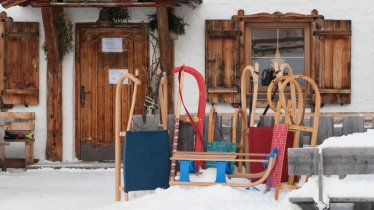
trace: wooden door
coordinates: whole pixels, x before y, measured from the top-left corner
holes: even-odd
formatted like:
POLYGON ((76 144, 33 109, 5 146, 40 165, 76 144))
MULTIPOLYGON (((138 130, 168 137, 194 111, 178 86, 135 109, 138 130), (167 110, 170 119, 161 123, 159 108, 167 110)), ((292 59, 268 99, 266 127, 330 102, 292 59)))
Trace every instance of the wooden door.
MULTIPOLYGON (((139 70, 141 80, 142 84, 139 90, 136 103, 135 114, 143 114, 143 105, 146 87, 144 81, 146 81, 145 75, 148 65, 148 38, 146 32, 136 25, 131 25, 127 27, 104 28, 94 27, 77 27, 77 46, 76 65, 77 69, 76 94, 76 149, 77 157, 83 160, 105 160, 114 159, 114 106, 116 84, 109 84, 109 70, 123 70, 127 69, 129 73, 135 74, 135 69, 139 70)), ((122 105, 123 121, 122 127, 126 129, 128 114, 125 110, 129 110, 131 101, 132 85, 123 85, 122 96, 123 101, 122 105)))

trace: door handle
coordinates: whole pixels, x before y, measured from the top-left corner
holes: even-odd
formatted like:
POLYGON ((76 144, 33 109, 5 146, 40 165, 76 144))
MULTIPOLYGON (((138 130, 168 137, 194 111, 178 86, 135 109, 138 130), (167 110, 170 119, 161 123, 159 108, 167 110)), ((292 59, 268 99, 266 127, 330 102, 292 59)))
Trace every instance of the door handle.
POLYGON ((85 101, 86 95, 89 95, 90 93, 90 91, 85 91, 85 87, 83 86, 81 86, 80 89, 80 103, 81 107, 85 107, 85 101))

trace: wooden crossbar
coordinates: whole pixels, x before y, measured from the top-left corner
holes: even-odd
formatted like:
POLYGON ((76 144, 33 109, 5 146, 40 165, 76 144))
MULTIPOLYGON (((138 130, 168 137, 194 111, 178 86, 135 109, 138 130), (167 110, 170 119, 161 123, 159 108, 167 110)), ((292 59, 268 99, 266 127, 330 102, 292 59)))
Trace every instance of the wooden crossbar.
POLYGON ((174 154, 176 155, 180 155, 178 154, 185 155, 216 155, 223 156, 227 155, 242 156, 255 156, 262 157, 266 157, 270 154, 262 153, 244 153, 226 152, 189 152, 179 151, 174 154))
POLYGON ((0 118, 11 118, 24 119, 31 120, 35 119, 35 113, 33 112, 0 112, 0 118))
POLYGON ((261 162, 259 163, 269 162, 268 160, 252 159, 237 159, 228 157, 210 156, 211 157, 203 156, 174 156, 169 159, 174 160, 193 160, 206 161, 210 160, 211 161, 224 161, 241 162, 261 162))
POLYGON ((291 130, 302 131, 313 132, 316 130, 312 127, 303 126, 295 125, 289 125, 288 129, 291 130))
POLYGON ((170 185, 177 185, 194 186, 211 186, 219 184, 224 186, 239 187, 247 187, 251 186, 251 183, 224 183, 206 182, 184 182, 174 181, 170 181, 170 185))

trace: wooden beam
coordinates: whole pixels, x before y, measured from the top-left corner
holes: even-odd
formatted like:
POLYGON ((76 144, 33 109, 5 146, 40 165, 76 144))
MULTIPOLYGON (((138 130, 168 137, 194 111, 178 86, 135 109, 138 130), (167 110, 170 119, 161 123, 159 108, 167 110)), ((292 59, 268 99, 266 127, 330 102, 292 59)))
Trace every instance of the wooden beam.
POLYGON ((25 89, 21 90, 17 89, 8 89, 4 90, 5 94, 12 94, 19 95, 23 95, 38 94, 39 93, 39 89, 25 89))
MULTIPOLYGON (((359 174, 374 174, 374 148, 352 147, 338 147, 334 148, 323 148, 323 175, 336 175, 359 174)), ((293 149, 288 149, 288 171, 289 175, 317 175, 318 171, 317 156, 318 158, 319 148, 295 148, 293 149)))
POLYGON ((25 119, 30 120, 35 119, 35 113, 33 112, 0 112, 0 118, 12 118, 25 119))
POLYGON ((41 7, 43 21, 45 32, 45 45, 47 48, 47 117, 47 131, 46 154, 46 159, 53 161, 62 161, 62 65, 59 59, 59 52, 57 46, 57 37, 56 32, 54 26, 55 12, 61 12, 62 8, 41 7))
POLYGON ((82 2, 36 2, 35 1, 31 2, 31 7, 95 7, 99 8, 108 7, 160 7, 167 7, 172 8, 177 6, 179 5, 172 1, 166 1, 162 3, 152 2, 82 2))
POLYGON ((29 1, 30 0, 7 0, 5 1, 4 1, 1 3, 4 8, 7 9, 13 6, 17 6, 18 5, 23 4, 29 1))
MULTIPOLYGON (((173 62, 172 64, 174 53, 174 45, 172 41, 170 39, 168 21, 168 8, 164 7, 157 7, 157 27, 159 38, 160 60, 160 66, 163 71, 167 72, 168 76, 168 101, 169 113, 173 113, 173 106, 174 108, 173 99, 173 89, 174 77, 172 73, 173 67, 173 62)), ((160 0, 156 3, 163 4, 161 3, 165 1, 160 0)))

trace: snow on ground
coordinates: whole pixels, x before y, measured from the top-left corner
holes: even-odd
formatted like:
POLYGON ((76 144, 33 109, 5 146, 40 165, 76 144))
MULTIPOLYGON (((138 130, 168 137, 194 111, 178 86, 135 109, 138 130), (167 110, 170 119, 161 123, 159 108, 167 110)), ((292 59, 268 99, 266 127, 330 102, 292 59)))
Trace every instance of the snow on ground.
MULTIPOLYGON (((323 181, 323 188, 324 202, 328 202, 328 197, 351 197, 355 198, 364 197, 374 197, 374 175, 349 175, 344 178, 340 180, 338 176, 324 176, 323 181)), ((339 137, 331 137, 327 139, 318 147, 320 150, 324 148, 331 147, 361 147, 365 148, 370 147, 374 147, 374 129, 370 129, 364 133, 356 133, 339 137)), ((300 189, 292 191, 289 196, 296 197, 313 197, 314 201, 318 201, 318 176, 314 176, 309 178, 307 183, 304 184, 300 189)))
MULTIPOLYGON (((242 188, 233 188, 225 186, 196 187, 188 186, 175 186, 168 189, 158 189, 154 191, 140 192, 130 192, 130 202, 118 202, 114 201, 114 169, 98 169, 94 170, 74 169, 37 169, 19 173, 0 172, 0 210, 22 210, 26 208, 29 210, 79 210, 124 210, 145 210, 176 210, 203 210, 207 209, 224 210, 235 209, 288 210, 297 210, 298 208, 288 202, 287 195, 289 191, 281 191, 280 201, 275 201, 273 195, 273 191, 264 194, 263 186, 259 186, 259 192, 253 189, 249 190, 242 188)), ((211 170, 205 173, 200 179, 207 180, 214 176, 215 172, 211 170)))

